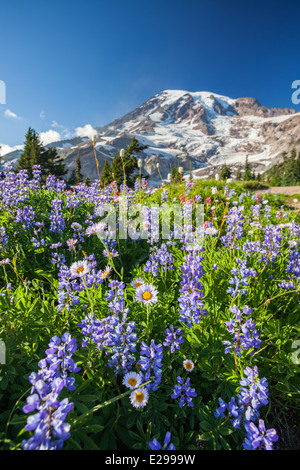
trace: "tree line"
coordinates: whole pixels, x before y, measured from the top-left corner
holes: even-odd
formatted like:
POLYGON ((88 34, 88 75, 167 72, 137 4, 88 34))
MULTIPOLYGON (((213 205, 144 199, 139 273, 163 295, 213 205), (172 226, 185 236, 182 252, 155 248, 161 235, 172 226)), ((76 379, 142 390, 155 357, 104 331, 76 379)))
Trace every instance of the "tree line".
MULTIPOLYGON (((68 171, 63 159, 58 153, 56 147, 50 147, 47 149, 43 146, 36 131, 30 127, 25 137, 24 149, 19 159, 15 169, 16 171, 23 170, 27 170, 29 177, 32 178, 32 168, 37 165, 41 166, 42 174, 42 180, 44 183, 49 175, 53 175, 60 179, 64 179, 69 187, 83 182, 88 185, 91 183, 89 176, 84 181, 79 151, 75 162, 76 167, 67 178, 68 171)), ((140 145, 136 138, 133 138, 128 148, 124 149, 120 152, 115 154, 111 166, 106 159, 105 161, 101 177, 101 184, 103 187, 115 181, 119 188, 125 181, 127 186, 133 187, 139 169, 136 157, 132 154, 142 152, 147 146, 140 145)), ((147 178, 147 176, 142 177, 147 178)))

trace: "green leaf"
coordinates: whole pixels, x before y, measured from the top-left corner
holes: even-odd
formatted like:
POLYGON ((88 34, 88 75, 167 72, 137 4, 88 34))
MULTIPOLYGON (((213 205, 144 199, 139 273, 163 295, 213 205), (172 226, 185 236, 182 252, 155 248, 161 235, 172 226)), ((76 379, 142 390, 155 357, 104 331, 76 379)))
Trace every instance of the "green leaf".
POLYGON ((205 431, 209 431, 213 430, 213 428, 211 424, 207 421, 201 421, 200 424, 201 428, 205 431))

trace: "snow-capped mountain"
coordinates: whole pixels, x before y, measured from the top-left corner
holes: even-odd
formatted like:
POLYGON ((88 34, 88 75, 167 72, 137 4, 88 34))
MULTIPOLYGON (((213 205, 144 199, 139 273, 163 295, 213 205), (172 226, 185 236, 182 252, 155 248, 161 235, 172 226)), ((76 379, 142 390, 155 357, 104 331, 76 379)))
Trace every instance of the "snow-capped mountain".
MULTIPOLYGON (((300 148, 300 112, 290 109, 268 108, 262 105, 254 98, 239 98, 235 99, 209 92, 189 92, 181 90, 166 90, 151 98, 133 111, 105 126, 96 128, 97 134, 95 145, 96 154, 101 171, 105 160, 111 162, 116 152, 128 146, 134 136, 140 143, 149 146, 138 157, 143 159, 143 174, 149 174, 150 180, 159 182, 160 178, 156 165, 159 161, 161 175, 166 178, 172 167, 179 165, 187 172, 192 168, 194 176, 203 177, 214 174, 222 163, 235 166, 244 164, 247 154, 249 163, 258 171, 263 171, 280 159, 283 151, 289 152, 293 147, 300 148)), ((60 154, 64 156, 67 167, 70 171, 75 167, 76 155, 80 153, 83 174, 93 179, 98 177, 93 146, 90 139, 76 139, 50 144, 56 146, 60 154)))

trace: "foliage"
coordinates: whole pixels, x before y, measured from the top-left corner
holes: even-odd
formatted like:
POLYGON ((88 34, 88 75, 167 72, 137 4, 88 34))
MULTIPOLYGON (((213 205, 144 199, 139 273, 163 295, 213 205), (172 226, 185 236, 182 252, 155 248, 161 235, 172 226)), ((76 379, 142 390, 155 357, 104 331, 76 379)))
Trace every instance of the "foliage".
MULTIPOLYGON (((143 203, 143 208, 176 202, 184 210, 202 203, 205 216, 203 250, 197 246, 192 248, 186 239, 187 227, 179 238, 162 239, 161 231, 157 241, 150 229, 146 238, 136 239, 119 237, 121 218, 115 236, 110 239, 97 236, 98 224, 103 221, 102 204, 109 203, 119 212, 119 199, 115 192, 116 183, 103 189, 98 181, 91 182, 90 186, 78 185, 70 194, 55 177, 44 184, 8 170, 0 181, 2 212, 0 218, 1 272, 0 283, 0 337, 6 347, 6 363, 0 366, 0 445, 2 449, 18 450, 34 436, 34 429, 25 429, 28 417, 34 415, 35 410, 29 411, 33 372, 43 374, 44 381, 50 380, 47 367, 51 365, 59 385, 61 364, 57 360, 52 338, 68 334, 76 340, 77 348, 72 346, 72 358, 81 371, 71 372, 59 398, 73 404, 66 417, 67 424, 62 445, 65 450, 109 450, 150 449, 149 443, 162 443, 170 431, 172 445, 179 450, 220 449, 242 449, 248 435, 244 426, 235 427, 231 414, 222 417, 219 398, 226 404, 240 393, 240 381, 245 379, 245 369, 258 367, 259 378, 268 380, 268 403, 260 405, 259 414, 269 428, 275 428, 280 436, 275 446, 281 447, 279 423, 275 409, 288 420, 287 409, 299 412, 299 363, 296 346, 299 339, 299 248, 300 222, 298 212, 287 210, 280 197, 267 193, 257 196, 238 184, 212 180, 174 184, 155 189, 138 186, 138 190, 125 189, 132 203, 143 203), (133 392, 124 383, 127 371, 139 374, 149 397, 141 407, 133 392), (237 337, 232 334, 232 320, 240 329, 237 337), (181 397, 190 392, 194 394, 181 406, 181 397), (152 296, 153 304, 147 304, 146 299, 152 296)), ((150 211, 143 211, 142 227, 146 227, 150 211)), ((126 223, 135 221, 133 216, 126 223)))
POLYGON ((300 184, 300 151, 297 156, 296 148, 290 152, 290 156, 288 156, 287 152, 282 152, 282 162, 274 165, 268 170, 264 173, 264 179, 272 186, 291 186, 300 184))
POLYGON ((27 170, 29 175, 32 177, 32 167, 36 165, 41 165, 44 180, 49 175, 54 175, 59 178, 64 176, 67 172, 65 169, 65 165, 62 158, 59 156, 55 147, 51 147, 47 150, 43 147, 35 130, 30 127, 26 135, 24 150, 20 156, 17 167, 17 170, 27 170))

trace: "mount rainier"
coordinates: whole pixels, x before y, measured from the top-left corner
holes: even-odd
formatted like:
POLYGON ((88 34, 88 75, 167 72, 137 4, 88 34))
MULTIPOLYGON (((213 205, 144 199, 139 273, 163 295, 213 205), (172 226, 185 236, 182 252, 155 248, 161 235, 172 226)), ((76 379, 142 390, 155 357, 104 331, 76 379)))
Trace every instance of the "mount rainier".
MULTIPOLYGON (((282 160, 282 153, 291 151, 294 147, 300 150, 300 113, 292 109, 267 108, 259 103, 255 98, 247 97, 234 99, 211 92, 191 92, 180 90, 166 90, 159 93, 126 115, 102 127, 96 127, 95 149, 101 172, 106 159, 110 164, 116 152, 128 146, 134 137, 147 148, 136 156, 143 160, 142 174, 148 174, 150 182, 157 183, 161 182, 156 163, 160 163, 160 173, 165 179, 173 166, 181 165, 188 174, 191 167, 195 178, 214 176, 220 166, 225 163, 232 166, 233 171, 240 163, 243 167, 247 155, 250 165, 258 172, 264 171, 277 162, 282 160)), ((88 176, 93 180, 98 178, 92 141, 87 138, 76 138, 52 143, 57 149, 58 153, 64 157, 67 169, 71 172, 75 167, 75 161, 78 151, 80 155, 83 175, 88 176)), ((0 163, 12 158, 17 158, 21 150, 19 148, 13 152, 6 152, 0 163)))

